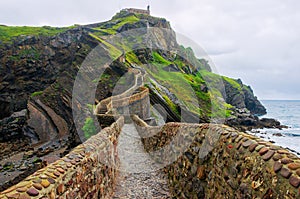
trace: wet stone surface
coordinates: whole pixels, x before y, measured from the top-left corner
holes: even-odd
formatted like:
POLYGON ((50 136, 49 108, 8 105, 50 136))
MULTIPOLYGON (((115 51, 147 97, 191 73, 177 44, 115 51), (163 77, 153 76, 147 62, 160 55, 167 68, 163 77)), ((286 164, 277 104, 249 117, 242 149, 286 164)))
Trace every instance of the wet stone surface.
POLYGON ((120 161, 120 173, 118 178, 114 196, 112 198, 141 198, 139 199, 148 198, 171 198, 168 187, 167 180, 164 175, 159 169, 159 165, 154 162, 149 155, 149 154, 144 151, 144 148, 139 136, 133 124, 125 124, 122 130, 122 132, 119 138, 118 150, 120 161))

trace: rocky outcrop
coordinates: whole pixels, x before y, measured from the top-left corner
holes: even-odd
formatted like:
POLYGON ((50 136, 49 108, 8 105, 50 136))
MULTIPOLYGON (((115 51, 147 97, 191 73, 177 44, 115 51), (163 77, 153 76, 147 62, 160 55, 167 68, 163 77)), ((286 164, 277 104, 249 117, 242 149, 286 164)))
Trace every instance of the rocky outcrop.
POLYGON ((260 119, 260 118, 250 113, 249 110, 245 109, 239 109, 235 108, 233 116, 226 119, 225 123, 230 126, 240 130, 241 131, 249 131, 253 129, 271 128, 275 128, 279 129, 288 128, 287 126, 283 125, 278 121, 276 119, 268 118, 264 118, 260 119))
POLYGON ((17 138, 24 137, 24 134, 22 129, 26 122, 28 118, 27 110, 25 108, 24 110, 17 112, 13 113, 10 117, 5 118, 1 120, 0 121, 0 140, 1 142, 6 141, 13 140, 11 139, 17 138))
POLYGON ((240 79, 236 80, 232 80, 232 78, 229 82, 225 77, 223 83, 224 81, 225 92, 224 97, 226 102, 236 107, 237 108, 242 109, 247 108, 251 113, 251 114, 259 116, 266 114, 266 110, 265 108, 253 93, 253 92, 250 86, 248 86, 244 85, 240 79))
MULTIPOLYGON (((53 159, 61 157, 82 142, 78 135, 83 133, 81 128, 84 124, 85 115, 80 118, 73 118, 72 100, 82 114, 88 114, 92 112, 87 108, 95 104, 84 104, 78 99, 73 100, 72 92, 76 75, 81 65, 92 49, 101 44, 100 52, 105 54, 101 59, 111 58, 117 52, 123 52, 124 44, 110 44, 102 40, 110 39, 109 35, 139 28, 142 33, 142 37, 129 37, 127 49, 133 48, 128 54, 123 54, 124 60, 116 60, 108 65, 102 77, 91 78, 97 68, 87 67, 87 81, 98 83, 95 95, 96 103, 110 96, 115 92, 120 93, 127 89, 126 87, 114 90, 115 86, 123 75, 128 72, 128 68, 138 65, 145 65, 150 67, 155 60, 155 53, 161 56, 162 62, 168 63, 165 69, 172 73, 179 73, 183 75, 196 75, 200 70, 211 71, 210 67, 207 61, 203 59, 197 59, 190 48, 180 47, 176 40, 176 36, 167 20, 150 16, 138 15, 131 13, 120 13, 107 22, 99 23, 83 26, 75 26, 65 31, 50 36, 42 35, 22 35, 11 38, 9 42, 0 44, 0 122, 1 148, 6 157, 12 151, 20 153, 28 150, 32 151, 32 158, 55 154, 51 157, 41 160, 50 163, 49 159, 53 159), (141 43, 147 44, 146 48, 135 49, 141 43), (179 55, 188 57, 190 60, 185 60, 179 55), (76 128, 74 123, 79 124, 80 128, 76 128)), ((209 113, 204 112, 200 119, 195 111, 188 110, 168 88, 168 85, 173 84, 172 80, 166 79, 166 84, 159 88, 161 92, 150 87, 152 104, 159 104, 167 113, 168 121, 199 122, 209 122, 209 113)), ((239 83, 241 90, 229 83, 225 83, 226 101, 239 109, 246 108, 251 111, 250 119, 255 114, 260 115, 265 113, 265 109, 254 96, 251 89, 239 83)), ((193 82, 193 87, 199 94, 200 108, 208 110, 212 103, 208 96, 209 89, 204 81, 200 85, 193 82)), ((112 117, 105 119, 109 125, 112 121, 112 117)), ((22 153, 17 158, 16 162, 24 157, 22 153)), ((88 93, 87 89, 82 93, 88 93)))

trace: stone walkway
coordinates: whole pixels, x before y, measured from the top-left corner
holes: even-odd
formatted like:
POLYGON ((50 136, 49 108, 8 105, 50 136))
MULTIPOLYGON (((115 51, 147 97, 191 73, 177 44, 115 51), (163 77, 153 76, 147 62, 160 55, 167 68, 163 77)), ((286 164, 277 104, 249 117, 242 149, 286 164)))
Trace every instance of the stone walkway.
POLYGON ((133 124, 125 124, 122 130, 122 132, 119 138, 118 149, 119 156, 121 164, 120 167, 120 174, 117 180, 117 184, 115 192, 113 198, 137 198, 142 199, 147 198, 156 198, 162 199, 171 198, 167 184, 167 180, 159 169, 160 168, 150 157, 144 150, 144 148, 140 138, 133 124))

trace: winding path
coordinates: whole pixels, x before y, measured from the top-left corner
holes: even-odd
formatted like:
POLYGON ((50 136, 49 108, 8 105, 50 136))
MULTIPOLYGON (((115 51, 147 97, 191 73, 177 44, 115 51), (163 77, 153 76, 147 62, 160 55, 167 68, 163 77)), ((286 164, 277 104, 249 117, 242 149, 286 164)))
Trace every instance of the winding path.
MULTIPOLYGON (((163 199, 172 198, 170 194, 166 177, 160 169, 159 165, 153 161, 149 155, 145 150, 140 137, 133 123, 123 125, 122 131, 118 139, 118 144, 117 148, 120 161, 119 175, 117 179, 117 183, 114 192, 113 198, 120 198, 124 199, 129 198, 141 198, 139 199, 152 198, 163 199)), ((134 91, 144 84, 144 76, 147 74, 140 68, 136 66, 132 69, 135 74, 135 82, 128 90, 118 95, 107 98, 101 101, 96 107, 94 114, 98 116, 102 114, 110 114, 110 105, 113 100, 117 100, 128 97, 134 94, 134 91)))
POLYGON ((143 145, 134 124, 125 124, 119 137, 118 147, 117 147, 120 160, 120 174, 117 180, 117 184, 113 198, 153 198, 162 199, 171 198, 168 187, 166 178, 162 172, 159 167, 151 158, 147 152, 145 152, 143 145))

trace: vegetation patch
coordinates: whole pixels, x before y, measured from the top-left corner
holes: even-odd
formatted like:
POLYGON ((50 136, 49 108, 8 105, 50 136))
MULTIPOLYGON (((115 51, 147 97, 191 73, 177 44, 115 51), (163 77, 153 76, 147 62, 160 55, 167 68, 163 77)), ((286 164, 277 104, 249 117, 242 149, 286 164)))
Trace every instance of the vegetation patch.
POLYGON ((75 26, 61 28, 45 26, 41 27, 20 26, 8 26, 0 25, 0 41, 2 41, 4 43, 9 43, 12 39, 12 38, 20 36, 34 36, 38 35, 47 36, 52 36, 66 31, 74 27, 75 26))
MULTIPOLYGON (((192 74, 187 74, 176 72, 169 72, 162 69, 167 65, 174 64, 184 66, 185 64, 182 60, 178 59, 173 62, 165 59, 157 52, 152 52, 153 60, 151 63, 151 67, 146 67, 147 72, 159 83, 169 89, 180 101, 183 104, 191 111, 203 117, 208 116, 211 118, 222 118, 231 116, 230 106, 222 100, 222 96, 220 88, 223 84, 222 76, 215 74, 203 69, 196 73, 192 74), (201 85, 208 87, 208 90, 206 91, 201 90, 201 85)), ((163 96, 166 101, 172 109, 172 110, 176 110, 176 105, 171 103, 172 102, 167 96, 163 96)))
POLYGON ((22 49, 17 53, 19 54, 9 56, 8 58, 12 61, 20 61, 22 59, 28 59, 38 61, 40 59, 41 55, 39 51, 34 47, 29 47, 27 48, 22 49))
POLYGON ((96 134, 96 131, 97 133, 96 127, 92 118, 91 117, 87 117, 85 121, 84 125, 82 129, 84 133, 85 138, 87 139, 96 134))
POLYGON ((109 51, 110 57, 114 60, 121 56, 122 54, 122 52, 114 46, 103 39, 99 37, 92 33, 90 33, 88 34, 97 40, 104 45, 105 48, 109 51))
POLYGON ((223 76, 222 78, 234 88, 238 90, 238 91, 242 91, 242 88, 240 84, 235 80, 234 79, 223 76))
POLYGON ((152 55, 154 64, 155 63, 169 65, 173 63, 169 61, 164 58, 157 52, 153 52, 152 55))
POLYGON ((112 29, 106 28, 96 27, 98 28, 93 28, 93 30, 99 31, 94 33, 95 34, 98 36, 113 35, 117 33, 117 31, 112 29))
POLYGON ((122 20, 111 28, 114 30, 117 30, 121 27, 126 24, 132 24, 137 22, 141 19, 137 18, 135 15, 131 15, 126 17, 118 19, 118 20, 122 20))
POLYGON ((32 92, 31 97, 35 97, 43 94, 43 91, 38 91, 33 93, 32 92))

